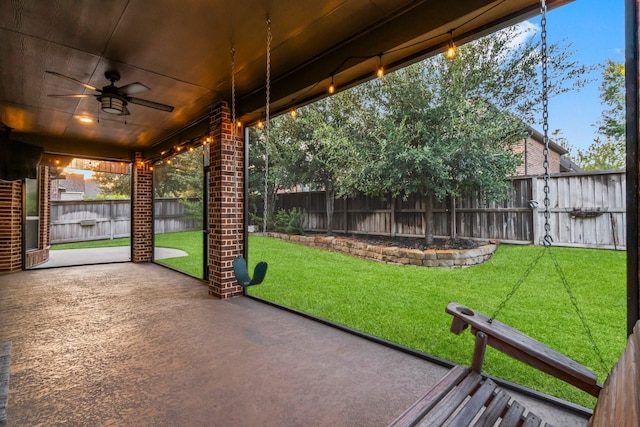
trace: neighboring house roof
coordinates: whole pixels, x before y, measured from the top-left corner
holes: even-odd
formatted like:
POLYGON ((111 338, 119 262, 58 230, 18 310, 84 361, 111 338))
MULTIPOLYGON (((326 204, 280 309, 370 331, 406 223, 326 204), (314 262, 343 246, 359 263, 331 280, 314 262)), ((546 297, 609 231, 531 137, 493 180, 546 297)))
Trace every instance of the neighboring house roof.
MULTIPOLYGON (((560 145, 553 141, 554 140, 549 139, 549 149, 556 152, 556 153, 560 154, 560 172, 583 172, 583 170, 574 162, 566 156, 570 152, 560 145)), ((530 126, 528 126, 530 137, 541 144, 544 144, 544 135, 540 132, 530 126)))
MULTIPOLYGON (((566 149, 555 142, 549 138, 549 148, 554 151, 560 154, 561 156, 570 153, 566 149)), ((544 135, 540 132, 530 126, 528 126, 529 133, 531 138, 543 144, 544 142, 544 135)))
POLYGON ((65 174, 67 177, 63 180, 61 180, 61 187, 65 189, 68 192, 80 192, 85 193, 85 187, 84 176, 80 174, 76 174, 70 173, 72 174, 65 174))

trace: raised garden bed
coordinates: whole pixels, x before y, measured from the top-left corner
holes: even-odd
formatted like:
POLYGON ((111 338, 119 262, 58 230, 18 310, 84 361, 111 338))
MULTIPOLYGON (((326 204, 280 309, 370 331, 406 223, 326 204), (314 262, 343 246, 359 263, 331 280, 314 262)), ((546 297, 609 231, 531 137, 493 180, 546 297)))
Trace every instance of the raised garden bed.
POLYGON ((400 244, 391 246, 386 242, 379 239, 316 235, 305 236, 276 233, 267 233, 266 236, 317 248, 339 252, 366 259, 389 264, 399 264, 432 267, 462 267, 480 264, 488 260, 496 250, 497 245, 493 243, 481 243, 471 248, 449 248, 443 249, 431 247, 424 249, 408 247, 404 247, 400 244))

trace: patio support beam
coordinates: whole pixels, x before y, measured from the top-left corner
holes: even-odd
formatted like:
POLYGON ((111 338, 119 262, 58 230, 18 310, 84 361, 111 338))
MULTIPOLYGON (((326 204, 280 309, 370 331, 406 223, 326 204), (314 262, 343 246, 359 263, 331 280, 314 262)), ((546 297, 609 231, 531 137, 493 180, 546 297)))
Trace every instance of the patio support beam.
POLYGON ((625 0, 625 16, 626 60, 625 66, 626 74, 626 123, 627 183, 627 332, 631 335, 634 324, 640 317, 640 274, 638 266, 640 262, 638 219, 639 204, 640 200, 638 192, 640 185, 638 173, 639 166, 638 145, 640 138, 640 125, 638 117, 640 98, 638 83, 638 78, 640 70, 639 57, 639 26, 640 0, 625 0))
POLYGON ((209 293, 221 299, 225 299, 244 294, 242 288, 238 285, 233 272, 232 263, 235 257, 242 253, 244 246, 244 189, 244 169, 243 132, 239 128, 233 141, 233 125, 227 101, 218 100, 212 107, 210 119, 210 133, 211 143, 206 146, 209 151, 209 163, 207 167, 209 172, 209 222, 208 226, 209 246, 208 260, 209 276, 209 293), (233 175, 238 172, 237 181, 233 175))
POLYGON ((133 262, 151 262, 153 254, 153 173, 149 163, 144 161, 142 153, 135 153, 135 162, 132 169, 132 204, 131 227, 131 258, 133 262))

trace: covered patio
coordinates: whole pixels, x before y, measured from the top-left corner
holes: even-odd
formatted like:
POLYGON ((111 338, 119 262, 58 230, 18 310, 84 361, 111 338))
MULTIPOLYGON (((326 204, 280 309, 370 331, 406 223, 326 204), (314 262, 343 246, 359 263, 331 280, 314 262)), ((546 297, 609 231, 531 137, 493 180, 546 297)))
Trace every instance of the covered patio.
MULTIPOLYGON (((208 295, 202 282, 157 265, 129 263, 29 271, 0 277, 0 337, 12 341, 11 386, 7 426, 42 425, 166 425, 283 426, 306 425, 383 426, 389 423, 448 371, 446 367, 242 296, 224 302, 208 295)), ((586 418, 514 392, 515 397, 533 411, 564 426, 585 426, 586 418)))
MULTIPOLYGON (((418 357, 248 298, 236 281, 232 270, 237 234, 246 257, 248 128, 269 113, 273 116, 327 96, 330 81, 341 90, 375 77, 380 66, 387 72, 445 51, 451 43, 461 44, 539 13, 539 0, 368 0, 313 2, 252 0, 240 3, 221 0, 194 2, 123 0, 108 2, 43 2, 36 0, 14 0, 0 3, 0 96, 1 147, 5 169, 22 162, 21 176, 6 175, 0 183, 0 341, 12 341, 8 425, 387 425, 446 372, 446 368, 418 357), (47 198, 50 172, 75 157, 131 164, 132 190, 131 263, 24 271, 49 258, 47 198), (206 145, 206 283, 153 264, 153 166, 195 145, 206 145), (39 178, 39 236, 37 248, 25 247, 26 212, 25 179, 39 178), (231 49, 235 52, 235 84, 232 88, 231 49), (72 99, 48 97, 61 94, 72 99)), ((628 181, 628 331, 638 318, 638 64, 638 0, 627 0, 628 181)), ((512 393, 532 411, 561 425, 585 425, 586 419, 552 405, 512 393)), ((559 7, 570 0, 547 0, 548 8, 559 7)))

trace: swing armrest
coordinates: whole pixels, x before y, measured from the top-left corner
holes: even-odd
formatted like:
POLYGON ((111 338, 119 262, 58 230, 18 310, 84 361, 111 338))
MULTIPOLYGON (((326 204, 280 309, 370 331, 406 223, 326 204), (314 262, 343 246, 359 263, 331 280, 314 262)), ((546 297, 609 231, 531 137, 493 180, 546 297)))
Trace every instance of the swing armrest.
POLYGON ((602 387, 597 381, 595 373, 586 367, 513 328, 496 320, 489 322, 489 317, 453 302, 446 307, 446 312, 453 316, 451 331, 458 334, 471 325, 471 332, 475 335, 482 331, 486 336, 486 341, 488 345, 537 369, 564 381, 592 395, 597 397, 602 387))

